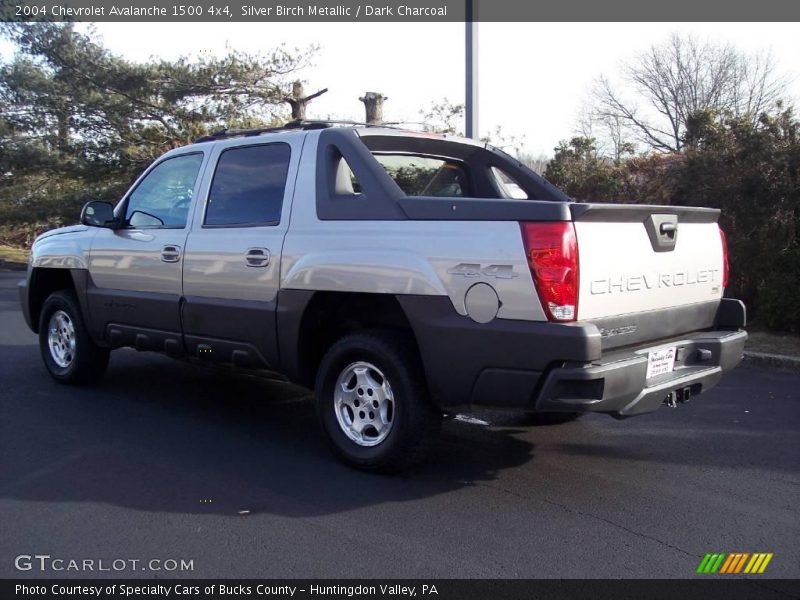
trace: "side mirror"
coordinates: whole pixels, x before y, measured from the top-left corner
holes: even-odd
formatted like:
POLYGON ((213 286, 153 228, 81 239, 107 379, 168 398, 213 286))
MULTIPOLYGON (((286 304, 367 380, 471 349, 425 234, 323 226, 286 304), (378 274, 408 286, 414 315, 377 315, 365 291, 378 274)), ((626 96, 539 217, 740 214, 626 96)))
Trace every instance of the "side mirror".
POLYGON ((85 225, 98 227, 102 227, 114 229, 118 226, 118 222, 113 213, 114 206, 110 203, 101 201, 90 201, 85 204, 82 209, 80 218, 80 222, 85 225))

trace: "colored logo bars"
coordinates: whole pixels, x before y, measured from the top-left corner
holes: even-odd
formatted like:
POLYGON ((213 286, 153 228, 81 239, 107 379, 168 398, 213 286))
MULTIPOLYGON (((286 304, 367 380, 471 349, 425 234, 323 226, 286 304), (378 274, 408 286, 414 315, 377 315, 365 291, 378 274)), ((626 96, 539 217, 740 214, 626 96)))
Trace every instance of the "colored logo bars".
POLYGON ((763 574, 767 566, 773 557, 773 553, 731 553, 727 554, 723 553, 709 553, 704 556, 697 569, 697 574, 737 574, 741 573, 746 574, 763 574))

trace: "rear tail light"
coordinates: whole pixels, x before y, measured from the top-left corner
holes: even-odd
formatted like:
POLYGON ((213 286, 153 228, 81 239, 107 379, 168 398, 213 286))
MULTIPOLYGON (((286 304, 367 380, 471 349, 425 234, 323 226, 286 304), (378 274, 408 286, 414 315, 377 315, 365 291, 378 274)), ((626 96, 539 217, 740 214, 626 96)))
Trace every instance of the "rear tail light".
POLYGON ((550 321, 573 321, 577 319, 578 308, 579 270, 578 248, 575 230, 572 222, 549 222, 545 223, 521 223, 522 236, 529 266, 542 304, 550 321))
POLYGON ((726 236, 723 230, 719 227, 720 238, 721 236, 722 252, 723 263, 722 284, 723 288, 728 287, 729 276, 729 272, 728 249, 726 236))

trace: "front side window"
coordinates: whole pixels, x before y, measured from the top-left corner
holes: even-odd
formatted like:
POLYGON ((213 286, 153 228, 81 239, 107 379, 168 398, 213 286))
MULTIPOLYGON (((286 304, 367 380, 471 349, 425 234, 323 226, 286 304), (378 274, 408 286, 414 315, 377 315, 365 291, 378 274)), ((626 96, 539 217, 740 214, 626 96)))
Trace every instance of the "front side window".
POLYGON ((195 186, 203 158, 200 152, 166 159, 152 169, 129 196, 126 207, 125 219, 130 227, 150 227, 183 228, 186 224, 195 186))
POLYGON ((218 162, 209 194, 205 220, 205 226, 277 225, 280 221, 282 205, 285 189, 291 151, 289 145, 282 143, 264 145, 248 146, 228 149, 222 153, 218 162))
POLYGON ((468 181, 464 167, 460 162, 441 158, 399 154, 374 154, 375 158, 392 178, 407 196, 463 197, 468 195, 468 181))

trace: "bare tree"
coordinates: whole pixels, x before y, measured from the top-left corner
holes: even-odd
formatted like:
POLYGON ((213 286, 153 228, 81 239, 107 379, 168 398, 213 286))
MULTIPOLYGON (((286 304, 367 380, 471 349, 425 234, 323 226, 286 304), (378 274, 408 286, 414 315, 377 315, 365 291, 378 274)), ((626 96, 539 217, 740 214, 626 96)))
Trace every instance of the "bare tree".
POLYGON ((721 111, 757 119, 761 113, 775 108, 786 91, 787 80, 777 75, 775 64, 770 54, 746 54, 729 44, 702 42, 693 36, 673 34, 665 44, 655 45, 622 67, 622 78, 626 85, 620 89, 604 76, 599 78, 593 90, 593 117, 617 134, 617 139, 621 141, 624 129, 630 129, 638 141, 655 150, 667 152, 681 151, 688 120, 699 111, 721 111))
POLYGON ((522 152, 525 144, 525 133, 519 136, 512 134, 508 134, 503 130, 501 125, 497 125, 494 130, 487 133, 480 137, 480 141, 490 144, 517 158, 522 152))
POLYGON ((631 132, 629 123, 616 114, 601 113, 591 108, 589 104, 585 104, 579 114, 574 132, 581 137, 596 140, 600 154, 611 159, 615 162, 620 162, 624 156, 635 153, 635 144, 630 141, 631 132))
MULTIPOLYGON (((464 136, 464 104, 454 103, 445 97, 441 101, 433 103, 428 109, 419 111, 422 121, 423 131, 464 136)), ((525 135, 518 136, 506 133, 498 124, 493 131, 486 132, 479 138, 483 142, 488 143, 510 154, 517 156, 522 152, 525 142, 525 135)))
POLYGON ((517 157, 520 161, 538 174, 543 175, 547 167, 551 160, 551 157, 543 154, 533 155, 526 153, 522 153, 517 157))
POLYGON ((426 110, 420 110, 419 112, 424 130, 438 133, 459 135, 463 135, 464 127, 464 104, 451 102, 448 98, 444 97, 441 101, 434 103, 426 110))

